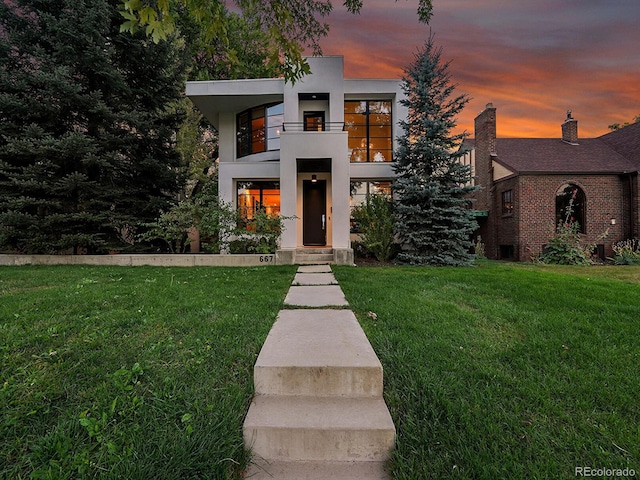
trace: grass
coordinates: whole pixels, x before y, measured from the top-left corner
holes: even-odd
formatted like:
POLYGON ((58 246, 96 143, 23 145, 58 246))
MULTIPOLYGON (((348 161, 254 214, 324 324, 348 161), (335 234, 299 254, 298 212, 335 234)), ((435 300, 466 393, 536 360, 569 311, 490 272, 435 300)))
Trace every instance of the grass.
POLYGON ((240 268, 58 267, 0 267, 0 336, 1 362, 0 479, 150 478, 211 479, 240 478, 248 457, 242 445, 242 422, 253 392, 252 369, 257 355, 277 315, 294 274, 295 267, 240 268))
MULTIPOLYGON (((483 479, 524 478, 530 479, 575 478, 575 467, 640 469, 640 267, 559 267, 485 262, 474 268, 335 267, 337 278, 385 368, 385 396, 398 431, 397 446, 390 465, 396 479, 463 478, 483 479), (377 321, 366 314, 376 312, 377 321)), ((295 267, 238 268, 58 267, 0 267, 0 336, 1 362, 0 479, 126 478, 239 479, 248 459, 242 444, 241 427, 253 390, 251 369, 293 278, 295 267)))
POLYGON ((575 467, 634 469, 640 470, 640 267, 556 267, 485 262, 474 268, 335 267, 335 274, 384 367, 385 396, 397 429, 397 446, 390 464, 394 479, 464 478, 483 479, 547 479, 576 478, 575 467), (376 320, 367 315, 368 311, 378 314, 376 320))

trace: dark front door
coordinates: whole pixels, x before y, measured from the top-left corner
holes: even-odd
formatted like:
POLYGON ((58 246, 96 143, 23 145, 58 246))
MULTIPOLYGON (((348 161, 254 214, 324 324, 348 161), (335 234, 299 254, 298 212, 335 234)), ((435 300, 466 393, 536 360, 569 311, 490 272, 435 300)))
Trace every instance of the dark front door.
POLYGON ((326 208, 326 180, 318 180, 314 182, 310 180, 303 180, 303 245, 308 246, 322 246, 326 245, 326 225, 327 221, 326 208))

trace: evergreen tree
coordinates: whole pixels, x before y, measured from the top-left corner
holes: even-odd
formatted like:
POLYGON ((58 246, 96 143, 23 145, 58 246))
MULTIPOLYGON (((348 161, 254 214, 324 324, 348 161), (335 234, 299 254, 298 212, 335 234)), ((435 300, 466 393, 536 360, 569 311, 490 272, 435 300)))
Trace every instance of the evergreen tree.
POLYGON ((182 116, 179 110, 168 106, 180 98, 184 86, 185 66, 179 45, 174 41, 155 44, 141 32, 135 35, 120 32, 122 18, 117 11, 118 0, 14 0, 0 3, 0 249, 29 253, 55 253, 83 248, 90 252, 102 252, 127 246, 140 226, 155 219, 181 186, 176 171, 180 158, 172 144, 182 116))
POLYGON ((477 226, 471 210, 468 195, 475 187, 470 186, 471 176, 470 168, 459 161, 464 152, 459 148, 465 134, 451 134, 456 124, 456 117, 468 101, 467 95, 455 95, 448 68, 450 63, 441 60, 442 49, 435 46, 431 35, 423 49, 416 54, 413 63, 405 69, 402 86, 406 96, 402 101, 409 111, 407 120, 402 122, 403 135, 399 139, 399 145, 396 155, 397 164, 395 168, 397 179, 394 185, 396 215, 395 230, 402 249, 398 257, 399 262, 414 264, 447 265, 468 265, 474 260, 470 252, 471 236, 477 226))

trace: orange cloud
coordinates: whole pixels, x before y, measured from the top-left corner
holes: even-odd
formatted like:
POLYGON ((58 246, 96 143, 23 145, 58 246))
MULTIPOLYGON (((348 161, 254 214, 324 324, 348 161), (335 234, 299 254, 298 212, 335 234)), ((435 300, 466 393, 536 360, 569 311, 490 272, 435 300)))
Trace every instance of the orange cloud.
POLYGON ((640 52, 640 30, 636 24, 640 14, 640 1, 622 0, 613 8, 605 2, 577 0, 540 0, 536 2, 505 2, 497 0, 447 0, 436 4, 431 26, 419 25, 415 12, 416 2, 394 2, 390 0, 366 0, 361 15, 350 15, 341 7, 330 16, 331 33, 322 43, 325 54, 339 54, 345 56, 345 76, 353 78, 399 78, 417 50, 422 47, 432 30, 436 44, 443 47, 443 60, 451 60, 450 69, 458 93, 466 93, 472 98, 458 120, 459 130, 473 134, 473 119, 489 101, 497 107, 499 136, 532 137, 558 137, 568 108, 579 121, 579 136, 592 137, 606 133, 610 123, 630 121, 640 113, 640 52))

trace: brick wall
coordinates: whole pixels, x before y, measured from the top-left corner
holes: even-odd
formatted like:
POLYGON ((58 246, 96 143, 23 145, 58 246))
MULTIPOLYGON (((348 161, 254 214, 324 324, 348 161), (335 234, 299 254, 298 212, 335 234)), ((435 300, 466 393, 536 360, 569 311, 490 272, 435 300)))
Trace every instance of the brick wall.
POLYGON ((500 249, 509 246, 513 246, 513 260, 527 260, 520 255, 519 248, 520 241, 519 236, 519 217, 522 211, 521 206, 519 188, 519 177, 511 177, 511 178, 496 182, 493 195, 493 202, 494 206, 491 214, 494 218, 496 248, 495 249, 497 255, 493 258, 502 259, 506 256, 500 249), (502 197, 504 191, 512 190, 512 198, 514 205, 512 214, 503 214, 502 209, 502 197))
POLYGON ((625 239, 625 224, 628 224, 628 218, 625 214, 625 202, 623 179, 617 175, 528 175, 519 177, 519 230, 520 236, 519 253, 521 260, 526 260, 541 252, 542 248, 555 233, 555 194, 563 184, 572 183, 581 187, 585 194, 586 212, 586 241, 605 244, 605 256, 612 256, 611 243, 625 239), (607 229, 609 233, 605 239, 598 239, 607 229), (612 217, 616 221, 615 225, 610 224, 612 217))
POLYGON ((485 245, 485 251, 488 258, 497 258, 497 247, 495 235, 494 216, 494 202, 492 188, 492 181, 493 177, 491 155, 496 149, 496 110, 491 103, 475 118, 474 126, 475 144, 475 169, 476 185, 482 187, 472 195, 474 199, 473 208, 480 211, 488 211, 490 217, 478 218, 480 227, 478 231, 485 245))
MULTIPOLYGON (((501 259, 501 246, 513 246, 514 260, 528 261, 541 252, 543 247, 555 233, 556 223, 555 201, 556 193, 563 184, 573 183, 581 187, 586 197, 586 226, 585 242, 605 244, 605 256, 612 256, 611 243, 633 237, 640 238, 640 181, 637 174, 632 177, 613 175, 560 175, 556 174, 522 175, 493 181, 492 157, 499 149, 496 133, 496 110, 491 103, 475 118, 475 166, 476 184, 482 188, 473 195, 475 209, 490 212, 488 217, 479 219, 480 228, 478 232, 483 238, 487 258, 501 259), (513 190, 514 210, 512 215, 502 215, 502 191, 513 190), (597 238, 608 230, 608 236, 603 239, 597 238), (613 217, 615 225, 610 224, 613 217)), ((562 126, 563 140, 573 143, 578 140, 577 122, 570 114, 562 126)))

